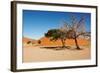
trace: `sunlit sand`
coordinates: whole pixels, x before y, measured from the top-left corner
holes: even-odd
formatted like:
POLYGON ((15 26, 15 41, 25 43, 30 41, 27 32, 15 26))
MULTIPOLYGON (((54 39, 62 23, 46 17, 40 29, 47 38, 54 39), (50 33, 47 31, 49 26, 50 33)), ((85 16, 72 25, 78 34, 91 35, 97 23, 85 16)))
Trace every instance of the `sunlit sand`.
POLYGON ((34 41, 31 41, 35 44, 25 44, 26 41, 24 41, 23 48, 23 62, 38 62, 53 61, 58 61, 77 60, 90 59, 91 57, 91 53, 90 40, 83 39, 79 39, 78 41, 79 45, 81 48, 81 50, 77 50, 75 47, 75 44, 73 39, 70 39, 66 40, 66 46, 65 48, 57 47, 62 45, 60 41, 60 40, 53 42, 54 41, 49 42, 51 41, 47 38, 41 38, 41 44, 34 43, 34 41), (52 48, 53 47, 55 48, 52 48))

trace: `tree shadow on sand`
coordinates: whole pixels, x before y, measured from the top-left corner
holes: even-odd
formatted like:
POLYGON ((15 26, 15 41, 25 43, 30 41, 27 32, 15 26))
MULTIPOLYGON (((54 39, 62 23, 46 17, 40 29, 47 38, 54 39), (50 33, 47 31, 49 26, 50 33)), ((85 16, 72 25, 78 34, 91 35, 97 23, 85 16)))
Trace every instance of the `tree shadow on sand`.
MULTIPOLYGON (((63 47, 59 46, 54 46, 56 47, 39 47, 42 49, 48 49, 57 51, 58 49, 58 51, 63 50, 67 50, 65 49, 72 50, 78 50, 74 47, 68 46, 63 47)), ((83 48, 79 49, 82 50, 82 49, 83 48)))

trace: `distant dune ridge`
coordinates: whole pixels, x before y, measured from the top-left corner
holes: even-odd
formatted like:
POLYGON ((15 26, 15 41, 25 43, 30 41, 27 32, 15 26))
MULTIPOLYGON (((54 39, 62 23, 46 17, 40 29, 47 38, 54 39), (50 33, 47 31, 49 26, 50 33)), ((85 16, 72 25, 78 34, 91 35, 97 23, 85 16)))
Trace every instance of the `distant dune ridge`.
POLYGON ((28 42, 31 42, 29 44, 32 43, 33 43, 33 44, 37 42, 37 40, 26 37, 22 37, 24 38, 22 39, 24 44, 28 44, 28 42))
MULTIPOLYGON (((61 46, 62 45, 61 40, 53 41, 52 42, 49 38, 45 37, 40 38, 40 39, 38 40, 32 39, 25 37, 24 36, 23 41, 24 45, 26 43, 27 44, 30 40, 30 43, 34 44, 38 44, 38 41, 40 40, 41 42, 40 45, 43 46, 61 46)), ((78 44, 81 46, 85 46, 90 44, 90 40, 86 39, 81 38, 83 39, 79 38, 78 40, 78 44)), ((74 46, 75 44, 75 43, 74 39, 66 39, 65 43, 66 41, 66 45, 70 46, 74 46)))

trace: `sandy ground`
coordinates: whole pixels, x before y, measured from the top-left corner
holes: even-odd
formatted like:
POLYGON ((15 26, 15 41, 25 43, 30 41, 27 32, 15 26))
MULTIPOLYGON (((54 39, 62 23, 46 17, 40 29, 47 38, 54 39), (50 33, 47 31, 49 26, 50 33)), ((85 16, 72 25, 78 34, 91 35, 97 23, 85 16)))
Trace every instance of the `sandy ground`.
POLYGON ((77 50, 73 47, 69 48, 71 49, 64 48, 66 49, 57 48, 61 50, 55 50, 51 48, 52 49, 43 48, 43 46, 24 46, 23 49, 23 62, 41 62, 50 61, 54 61, 69 60, 75 60, 90 59, 91 58, 90 53, 90 47, 88 46, 82 47, 81 45, 82 50, 77 50))

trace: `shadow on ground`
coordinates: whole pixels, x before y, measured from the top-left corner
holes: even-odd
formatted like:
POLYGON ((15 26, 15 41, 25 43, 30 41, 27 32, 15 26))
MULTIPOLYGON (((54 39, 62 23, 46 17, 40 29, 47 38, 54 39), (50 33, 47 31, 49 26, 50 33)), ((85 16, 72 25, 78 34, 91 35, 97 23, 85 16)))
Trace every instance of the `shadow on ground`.
MULTIPOLYGON (((65 49, 72 50, 77 50, 75 47, 67 46, 64 47, 58 46, 54 47, 41 47, 39 48, 44 49, 57 50, 67 50, 65 49)), ((82 50, 82 49, 83 48, 79 49, 82 50)))

